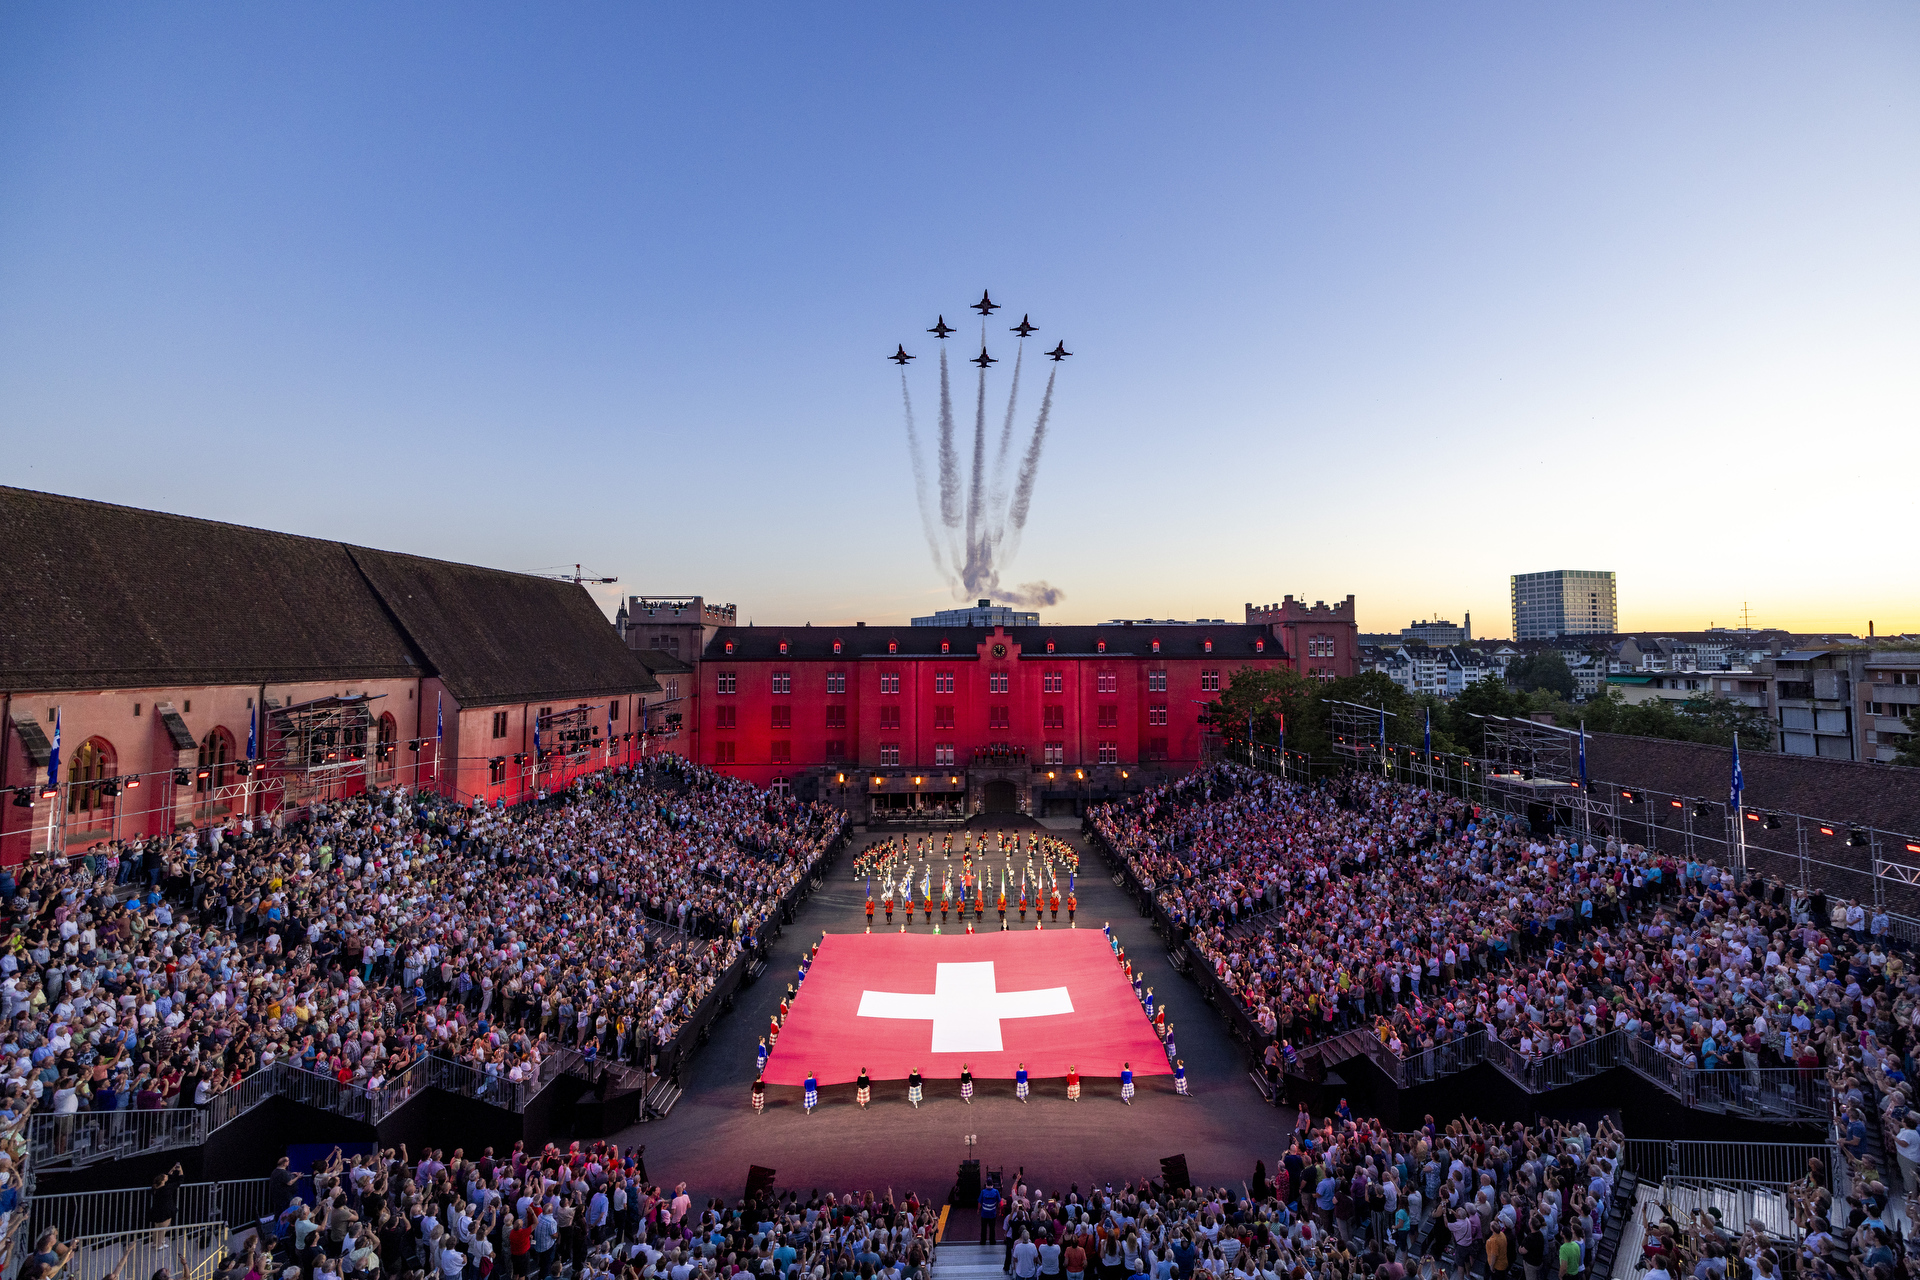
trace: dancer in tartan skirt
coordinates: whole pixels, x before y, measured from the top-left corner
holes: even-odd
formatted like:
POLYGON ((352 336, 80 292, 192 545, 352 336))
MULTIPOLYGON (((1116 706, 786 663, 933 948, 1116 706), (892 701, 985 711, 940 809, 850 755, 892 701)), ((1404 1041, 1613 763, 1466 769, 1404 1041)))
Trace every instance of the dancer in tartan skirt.
POLYGON ((1177 1093, 1182 1096, 1190 1096, 1188 1082, 1183 1059, 1176 1059, 1174 1073, 1177 1093))
POLYGON ((1076 1066, 1070 1066, 1067 1075, 1067 1095, 1070 1101, 1080 1101, 1081 1093, 1081 1078, 1076 1066))
POLYGON ((763 1113, 765 1105, 765 1083, 763 1078, 756 1078, 751 1090, 751 1102, 756 1114, 763 1113))
POLYGON ((909 1078, 909 1101, 916 1109, 920 1106, 923 1096, 923 1084, 922 1075, 917 1067, 911 1071, 909 1078))
POLYGON ((960 1076, 961 1083, 960 1088, 963 1101, 970 1105, 971 1100, 974 1095, 974 1081, 968 1064, 963 1063, 960 1076))
POLYGON ((810 1071, 804 1082, 804 1096, 803 1103, 806 1113, 810 1115, 811 1111, 818 1105, 818 1087, 816 1078, 810 1071))
POLYGON ((1121 1095, 1124 1103, 1130 1106, 1135 1090, 1133 1074, 1129 1063, 1123 1063, 1123 1070, 1121 1074, 1121 1095))
POLYGON ((1028 1101, 1030 1088, 1028 1073, 1024 1063, 1020 1063, 1016 1072, 1016 1092, 1018 1099, 1024 1103, 1028 1101))
POLYGON ((871 1097, 871 1081, 867 1070, 863 1065, 857 1080, 856 1102, 859 1107, 864 1109, 869 1105, 871 1097))

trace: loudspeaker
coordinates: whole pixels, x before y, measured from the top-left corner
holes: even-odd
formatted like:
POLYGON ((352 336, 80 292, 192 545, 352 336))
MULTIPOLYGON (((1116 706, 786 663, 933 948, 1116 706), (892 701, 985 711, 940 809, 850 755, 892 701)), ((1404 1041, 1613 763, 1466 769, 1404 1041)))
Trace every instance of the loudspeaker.
POLYGON ((968 1159, 960 1162, 955 1204, 964 1205, 977 1203, 981 1192, 981 1172, 979 1160, 968 1159))
POLYGON ((746 1198, 751 1201, 761 1194, 771 1189, 774 1183, 776 1173, 774 1169, 750 1164, 747 1176, 745 1194, 746 1198))
POLYGON ((1192 1186, 1184 1153, 1160 1159, 1163 1183, 1171 1190, 1184 1190, 1192 1186))

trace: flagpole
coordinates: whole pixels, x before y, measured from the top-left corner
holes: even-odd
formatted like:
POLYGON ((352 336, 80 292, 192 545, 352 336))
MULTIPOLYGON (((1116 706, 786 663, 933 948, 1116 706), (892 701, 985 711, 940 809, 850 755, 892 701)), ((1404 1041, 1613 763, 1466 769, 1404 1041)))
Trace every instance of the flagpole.
POLYGON ((1736 873, 1739 882, 1744 883, 1747 877, 1747 850, 1745 838, 1743 795, 1744 788, 1743 775, 1740 765, 1738 735, 1736 731, 1733 737, 1733 769, 1731 795, 1733 802, 1732 818, 1735 827, 1736 873))

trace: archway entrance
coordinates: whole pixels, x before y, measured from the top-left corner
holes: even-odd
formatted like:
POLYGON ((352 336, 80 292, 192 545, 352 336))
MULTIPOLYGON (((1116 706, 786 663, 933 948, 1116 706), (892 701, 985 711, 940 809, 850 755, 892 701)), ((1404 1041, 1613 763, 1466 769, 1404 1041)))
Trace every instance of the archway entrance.
POLYGON ((1017 789, 1012 781, 1001 779, 987 781, 984 786, 984 811, 988 813, 1017 813, 1017 789))

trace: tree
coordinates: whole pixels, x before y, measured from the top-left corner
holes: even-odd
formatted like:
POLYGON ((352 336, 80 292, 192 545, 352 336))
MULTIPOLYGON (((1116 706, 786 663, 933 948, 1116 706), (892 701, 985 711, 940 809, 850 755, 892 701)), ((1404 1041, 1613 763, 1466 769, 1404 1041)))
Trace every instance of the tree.
POLYGON ((1693 740, 1731 747, 1736 732, 1744 749, 1770 750, 1773 736, 1773 724, 1764 710, 1707 691, 1688 698, 1679 709, 1681 716, 1692 722, 1690 727, 1696 735, 1693 740))
POLYGON ((1561 653, 1554 648, 1543 648, 1527 658, 1518 660, 1509 667, 1507 675, 1508 682, 1529 693, 1539 689, 1546 689, 1558 694, 1564 699, 1571 699, 1577 690, 1576 682, 1561 653))
POLYGON ((1484 750, 1485 726, 1481 716, 1509 716, 1523 713, 1522 701, 1499 675, 1489 675, 1465 687, 1448 706, 1449 737, 1464 751, 1477 755, 1484 750))
POLYGON ((1907 736, 1901 744, 1895 758, 1895 763, 1909 766, 1920 767, 1920 711, 1906 717, 1904 722, 1908 731, 1907 736))
POLYGON ((1251 716, 1255 741, 1271 744, 1278 739, 1282 715, 1285 719, 1289 750, 1308 750, 1316 720, 1323 720, 1319 703, 1321 683, 1292 670, 1281 668, 1262 670, 1244 668, 1230 673, 1227 689, 1210 706, 1206 721, 1217 731, 1237 737, 1245 733, 1251 716))

